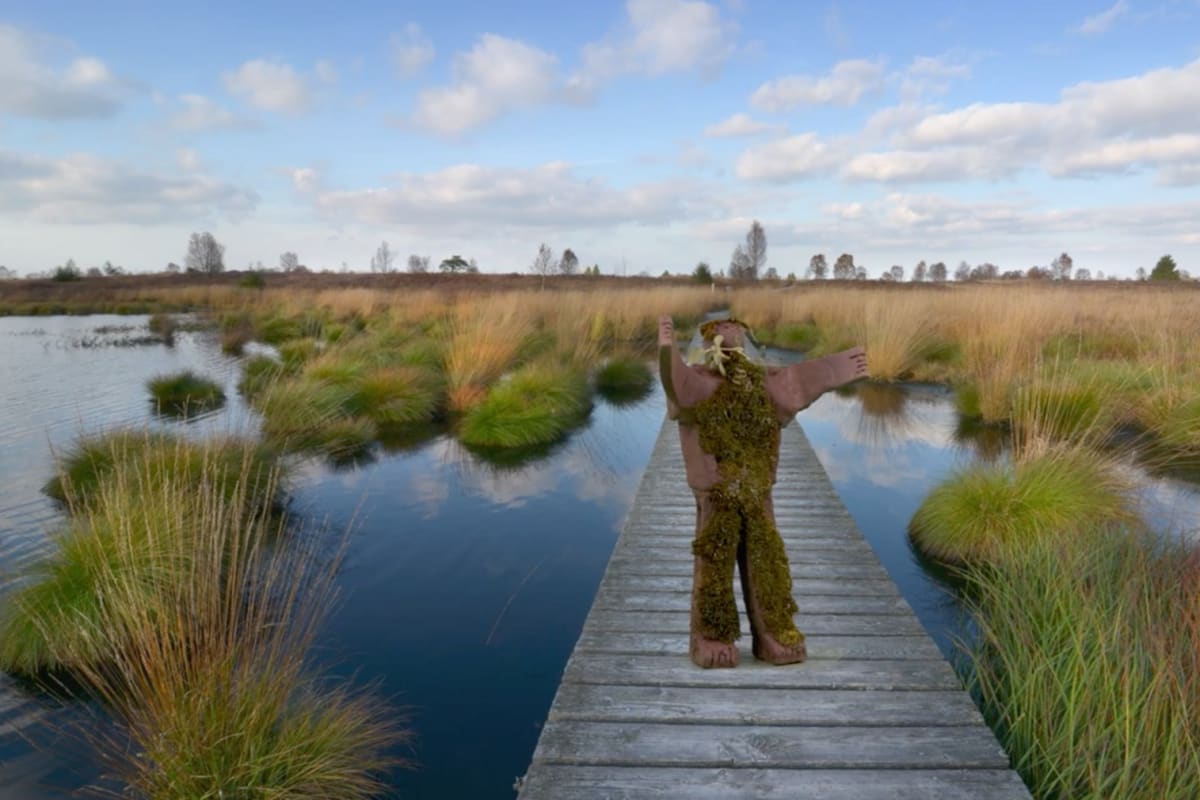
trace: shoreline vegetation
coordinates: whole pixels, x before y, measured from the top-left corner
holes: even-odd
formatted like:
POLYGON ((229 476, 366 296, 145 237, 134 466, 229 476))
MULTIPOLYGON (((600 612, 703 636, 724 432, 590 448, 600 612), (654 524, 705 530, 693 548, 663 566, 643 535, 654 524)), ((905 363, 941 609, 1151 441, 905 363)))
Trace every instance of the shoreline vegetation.
MULTIPOLYGON (((478 455, 504 463, 543 451, 586 423, 595 399, 619 405, 645 398, 654 380, 649 368, 658 314, 670 313, 684 338, 708 310, 728 308, 764 343, 819 356, 862 342, 870 355, 865 393, 886 414, 889 386, 903 382, 941 384, 954 392, 961 431, 996 443, 988 456, 933 488, 908 527, 913 549, 950 570, 979 630, 976 640, 965 644, 964 677, 1035 797, 1190 797, 1200 793, 1200 628, 1192 599, 1200 586, 1200 556, 1191 546, 1147 532, 1121 463, 1134 452, 1151 472, 1200 475, 1200 329, 1191 285, 1030 282, 895 285, 857 282, 742 283, 726 291, 663 279, 565 278, 540 284, 535 276, 267 276, 262 286, 240 287, 235 273, 216 278, 121 278, 101 296, 79 293, 76 285, 30 286, 0 295, 0 313, 93 308, 158 313, 155 331, 166 338, 182 328, 169 311, 197 311, 232 355, 256 341, 274 350, 244 357, 239 390, 263 418, 261 455, 244 463, 239 486, 283 452, 320 453, 337 463, 368 459, 375 446, 402 446, 447 431, 478 455)), ((166 699, 174 689, 155 659, 177 657, 175 637, 149 631, 175 600, 136 577, 143 563, 115 544, 132 529, 158 530, 159 506, 131 500, 196 486, 196 469, 205 475, 199 542, 166 560, 187 567, 205 557, 219 586, 230 544, 217 544, 235 518, 255 521, 253 559, 291 552, 307 576, 317 561, 275 522, 276 500, 235 513, 219 448, 198 459, 168 457, 183 445, 157 434, 115 433, 108 440, 82 440, 46 490, 70 510, 58 557, 42 577, 88 611, 89 582, 106 581, 133 611, 118 617, 118 630, 71 644, 36 644, 37 624, 2 640, 3 668, 18 671, 43 668, 57 651, 133 729, 179 725, 178 706, 123 711, 116 687, 103 686, 97 653, 117 653, 151 696, 166 699)), ((357 763, 363 775, 378 775, 380 745, 401 734, 381 732, 354 696, 337 694, 324 717, 349 724, 341 741, 372 757, 357 763)), ((302 607, 299 639, 266 643, 222 641, 213 651, 238 663, 260 652, 302 651, 311 608, 302 607)), ((31 583, 7 598, 4 625, 38 607, 20 599, 31 583)), ((263 704, 279 710, 297 702, 279 687, 262 687, 263 704)), ((201 686, 221 686, 218 672, 200 664, 191 679, 201 686)), ((306 688, 299 660, 288 657, 278 671, 306 688)), ((246 589, 265 614, 281 610, 246 589)), ((330 581, 312 581, 319 597, 332 589, 330 581)))

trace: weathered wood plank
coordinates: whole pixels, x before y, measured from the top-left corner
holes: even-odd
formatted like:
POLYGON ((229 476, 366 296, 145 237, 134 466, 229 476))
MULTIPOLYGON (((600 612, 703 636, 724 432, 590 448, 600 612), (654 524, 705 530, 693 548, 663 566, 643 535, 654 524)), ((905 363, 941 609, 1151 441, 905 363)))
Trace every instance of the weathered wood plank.
MULTIPOLYGON (((787 550, 789 561, 800 563, 861 563, 864 558, 876 558, 873 551, 865 545, 859 546, 846 544, 828 547, 817 547, 791 548, 787 550)), ((619 544, 614 551, 614 556, 638 558, 653 561, 685 561, 690 564, 692 560, 691 548, 685 540, 674 545, 661 545, 619 544)))
POLYGON ((842 689, 947 690, 961 687, 949 664, 940 659, 877 660, 811 659, 801 666, 773 667, 754 660, 749 654, 749 642, 745 642, 741 664, 735 669, 699 670, 684 655, 636 655, 581 652, 572 656, 564 671, 563 682, 621 685, 724 687, 842 689))
MULTIPOLYGON (((802 604, 805 610, 811 613, 875 614, 906 614, 913 613, 905 600, 897 594, 883 597, 871 596, 807 594, 795 597, 797 604, 802 604)), ((603 609, 637 611, 685 611, 689 609, 689 595, 685 593, 656 592, 630 593, 614 590, 602 584, 597 594, 593 608, 599 610, 603 609)))
POLYGON ((552 720, 587 720, 630 723, 646 721, 657 722, 764 725, 844 725, 848 719, 861 726, 932 725, 955 726, 979 725, 982 721, 977 709, 963 691, 903 692, 868 690, 708 688, 701 694, 694 689, 669 686, 622 686, 583 684, 563 684, 549 714, 552 720))
MULTIPOLYGON (((852 582, 859 580, 890 580, 887 573, 880 564, 855 562, 847 563, 797 562, 789 558, 791 575, 794 581, 809 579, 844 580, 852 582)), ((619 581, 661 577, 668 580, 683 577, 690 583, 692 572, 691 561, 653 562, 648 563, 641 558, 619 557, 615 556, 610 560, 608 573, 604 580, 619 581)))
POLYGON ((871 770, 850 770, 731 768, 675 768, 562 766, 547 764, 528 776, 521 789, 522 800, 1018 800, 1030 797, 1017 775, 1009 769, 871 770))
MULTIPOLYGON (((869 577, 792 577, 793 594, 829 594, 883 596, 897 596, 899 591, 886 575, 877 575, 869 577)), ((691 570, 668 574, 658 573, 650 575, 641 575, 614 573, 603 582, 607 590, 626 592, 675 592, 690 593, 692 586, 691 570)), ((740 596, 740 581, 735 573, 734 582, 736 595, 740 596)))
POLYGON ((543 730, 534 757, 546 763, 637 766, 680 766, 697 767, 770 766, 776 768, 844 769, 1001 768, 1008 766, 1008 759, 989 730, 979 727, 763 726, 719 726, 684 724, 641 723, 636 725, 577 721, 549 721, 543 730))
MULTIPOLYGON (((941 653, 927 635, 897 636, 848 635, 815 635, 811 629, 804 629, 809 657, 817 659, 941 659, 941 653)), ((588 629, 580 636, 575 649, 580 652, 687 656, 688 651, 688 635, 686 630, 672 633, 618 632, 588 629)))
MULTIPOLYGON (((822 634, 896 636, 926 635, 924 628, 912 614, 881 615, 842 614, 819 614, 803 608, 794 618, 798 628, 809 636, 822 634)), ((665 612, 645 612, 593 609, 585 621, 583 631, 674 633, 688 630, 689 619, 687 611, 665 612)), ((744 614, 740 614, 741 629, 746 634, 749 630, 748 622, 744 614)))

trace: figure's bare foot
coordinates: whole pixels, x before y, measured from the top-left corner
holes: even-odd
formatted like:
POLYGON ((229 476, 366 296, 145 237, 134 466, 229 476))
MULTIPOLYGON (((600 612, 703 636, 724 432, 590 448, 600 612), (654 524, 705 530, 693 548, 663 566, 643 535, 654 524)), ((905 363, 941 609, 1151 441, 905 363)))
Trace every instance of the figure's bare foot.
POLYGON ((753 640, 752 649, 755 658, 776 665, 803 663, 806 659, 806 645, 802 636, 797 645, 788 646, 781 643, 769 634, 765 632, 759 633, 755 631, 752 635, 753 640))
POLYGON ((739 657, 736 645, 705 638, 693 632, 690 636, 689 652, 693 663, 702 668, 732 668, 737 666, 739 657))

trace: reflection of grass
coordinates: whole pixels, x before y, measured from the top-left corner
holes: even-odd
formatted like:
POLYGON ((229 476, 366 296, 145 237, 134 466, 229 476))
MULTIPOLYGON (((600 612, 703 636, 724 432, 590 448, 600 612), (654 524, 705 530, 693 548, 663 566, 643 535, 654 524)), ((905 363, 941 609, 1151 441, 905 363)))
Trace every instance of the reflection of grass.
POLYGON ((465 444, 477 447, 524 448, 551 443, 582 422, 589 410, 586 380, 578 373, 562 368, 538 364, 522 368, 492 388, 483 400, 464 415, 459 428, 459 437, 465 444))
POLYGON ((607 401, 616 405, 625 405, 639 401, 648 395, 653 384, 654 376, 643 360, 622 356, 617 356, 607 360, 595 373, 596 392, 607 401))
POLYGON ((189 370, 160 376, 148 381, 147 386, 156 405, 160 412, 185 416, 218 407, 225 402, 225 394, 218 384, 189 370))
POLYGON ((1128 521, 1132 517, 1123 486, 1102 458, 1085 450, 1062 448, 1020 458, 1013 464, 984 464, 968 467, 939 484, 928 494, 910 522, 909 531, 915 545, 928 556, 952 564, 991 563, 1007 548, 1018 547, 1046 537, 1073 535, 1099 524, 1128 521))
POLYGON ((1200 796, 1200 733, 1195 718, 1200 702, 1200 625, 1194 598, 1200 593, 1200 565, 1193 551, 1119 531, 1085 530, 1077 537, 1025 541, 994 568, 970 573, 980 638, 971 651, 977 689, 986 715, 1035 797, 1108 798, 1188 798, 1200 796))

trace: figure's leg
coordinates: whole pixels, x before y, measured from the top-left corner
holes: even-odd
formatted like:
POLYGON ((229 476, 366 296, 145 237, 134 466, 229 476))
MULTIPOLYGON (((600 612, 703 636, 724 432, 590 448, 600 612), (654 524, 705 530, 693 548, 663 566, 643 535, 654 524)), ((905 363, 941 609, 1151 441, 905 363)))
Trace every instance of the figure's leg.
POLYGON ((738 652, 734 642, 740 634, 736 605, 732 585, 732 579, 738 539, 737 530, 730 535, 728 514, 714 513, 711 497, 708 492, 695 492, 697 508, 696 536, 693 543, 694 563, 689 632, 689 654, 695 664, 703 668, 728 668, 738 666, 738 652))
POLYGON ((799 663, 806 659, 805 637, 796 629, 792 616, 798 610, 793 597, 789 566, 781 537, 775 524, 771 499, 769 494, 764 503, 764 515, 747 520, 745 536, 738 546, 738 563, 744 598, 751 625, 754 657, 776 665, 799 663))

